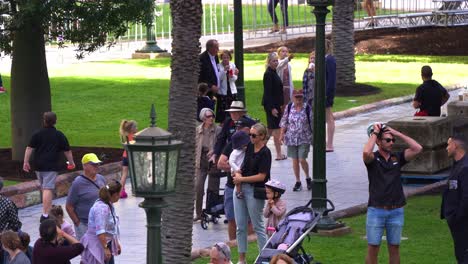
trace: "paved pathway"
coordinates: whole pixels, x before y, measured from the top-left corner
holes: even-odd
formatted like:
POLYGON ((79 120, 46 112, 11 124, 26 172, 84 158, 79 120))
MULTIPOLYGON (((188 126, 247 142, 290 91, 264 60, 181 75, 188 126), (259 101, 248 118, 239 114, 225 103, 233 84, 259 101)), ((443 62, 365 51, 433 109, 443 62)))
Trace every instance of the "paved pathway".
MULTIPOLYGON (((375 121, 386 122, 395 118, 406 116, 414 112, 409 103, 407 103, 351 117, 336 121, 335 152, 327 154, 327 162, 328 196, 335 204, 337 210, 343 209, 367 202, 368 196, 368 185, 367 174, 361 156, 362 149, 367 139, 366 130, 368 124, 375 121)), ((117 203, 116 208, 121 220, 123 254, 116 259, 116 263, 144 263, 146 254, 146 217, 144 212, 138 205, 140 198, 131 197, 121 200, 117 203)), ((286 184, 288 189, 284 196, 289 209, 305 204, 311 197, 311 191, 291 192, 294 182, 290 159, 282 161, 273 161, 272 170, 272 177, 281 181, 286 184)), ((215 225, 210 223, 207 230, 203 230, 198 222, 193 225, 193 248, 207 247, 219 241, 224 241, 228 240, 227 231, 227 225, 220 223, 215 225)), ((33 242, 38 238, 38 224, 41 206, 37 205, 20 210, 20 218, 23 223, 23 230, 29 233, 33 242)), ((53 203, 64 204, 66 198, 60 198, 53 203)), ((451 91, 451 99, 456 98, 457 91, 451 91)), ((268 145, 272 150, 273 148, 271 140, 268 145)), ((130 189, 129 182, 126 189, 130 189)))

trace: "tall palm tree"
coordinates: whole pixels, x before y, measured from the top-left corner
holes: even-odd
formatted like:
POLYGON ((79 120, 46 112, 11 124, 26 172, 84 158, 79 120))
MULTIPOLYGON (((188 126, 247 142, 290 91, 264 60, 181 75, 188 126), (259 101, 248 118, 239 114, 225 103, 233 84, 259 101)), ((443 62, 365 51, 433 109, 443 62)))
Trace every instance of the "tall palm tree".
POLYGON ((171 0, 170 4, 172 20, 172 47, 171 80, 169 95, 169 131, 184 142, 180 157, 177 179, 176 194, 168 199, 169 205, 163 212, 162 222, 163 246, 163 253, 164 263, 191 263, 192 232, 194 203, 195 138, 196 91, 199 69, 199 61, 198 57, 201 49, 199 40, 201 36, 201 25, 202 7, 201 0, 171 0))
POLYGON ((338 94, 342 91, 355 84, 355 68, 354 45, 354 0, 336 0, 333 8, 332 41, 334 45, 334 54, 336 59, 337 71, 337 80, 336 89, 338 94))

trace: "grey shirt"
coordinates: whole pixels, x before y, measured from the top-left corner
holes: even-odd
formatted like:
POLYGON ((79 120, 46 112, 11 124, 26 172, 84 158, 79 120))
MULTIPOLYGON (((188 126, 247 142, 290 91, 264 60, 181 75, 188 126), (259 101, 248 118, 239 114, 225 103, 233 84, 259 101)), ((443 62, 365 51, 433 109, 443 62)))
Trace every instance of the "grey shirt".
POLYGON ((31 264, 31 262, 27 256, 24 252, 20 252, 19 254, 15 256, 15 258, 9 261, 6 262, 9 264, 31 264))
POLYGON ((85 176, 81 175, 75 178, 68 192, 68 195, 66 203, 72 205, 81 223, 87 225, 89 212, 94 203, 99 197, 99 189, 105 186, 106 182, 105 178, 101 175, 97 173, 96 179, 93 184, 89 178, 85 178, 85 176))

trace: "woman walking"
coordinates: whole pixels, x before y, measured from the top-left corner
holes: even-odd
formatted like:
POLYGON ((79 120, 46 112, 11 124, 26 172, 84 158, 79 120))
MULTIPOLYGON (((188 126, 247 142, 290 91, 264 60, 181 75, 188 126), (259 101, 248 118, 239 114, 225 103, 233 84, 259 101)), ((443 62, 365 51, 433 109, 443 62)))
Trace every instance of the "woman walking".
POLYGON ((244 163, 242 167, 242 173, 236 172, 233 177, 234 184, 241 184, 243 195, 242 200, 235 196, 233 197, 234 203, 235 218, 237 225, 237 237, 239 257, 239 263, 246 264, 247 240, 247 228, 249 218, 253 225, 257 238, 257 244, 260 251, 266 243, 267 237, 264 226, 263 217, 263 210, 266 198, 265 183, 270 179, 271 159, 271 152, 265 144, 265 140, 267 136, 267 131, 264 125, 257 123, 250 130, 250 136, 251 142, 247 147, 245 155, 244 163))
MULTIPOLYGON (((121 138, 122 143, 130 142, 134 140, 134 135, 137 131, 137 125, 136 121, 132 120, 122 120, 120 126, 119 131, 121 138)), ((129 196, 128 195, 125 190, 125 185, 128 174, 129 165, 128 161, 127 152, 124 150, 122 157, 122 166, 121 181, 120 181, 123 185, 122 192, 121 190, 120 198, 126 198, 129 196)))
POLYGON ((235 64, 231 62, 232 57, 231 52, 227 50, 223 50, 220 54, 221 61, 218 65, 219 75, 219 79, 220 85, 218 93, 218 106, 216 110, 216 123, 223 123, 226 117, 226 110, 230 108, 232 101, 236 101, 237 95, 237 89, 235 83, 238 77, 238 70, 235 65, 235 64))
POLYGON ((302 185, 300 179, 300 166, 301 166, 306 177, 307 189, 311 191, 312 185, 312 181, 309 175, 309 166, 307 160, 312 138, 311 107, 304 103, 304 96, 302 90, 295 90, 293 94, 294 102, 288 105, 282 118, 280 126, 281 126, 281 139, 284 144, 287 145, 288 157, 292 158, 293 170, 295 176, 296 182, 293 188, 293 191, 298 191, 302 190, 302 185))
POLYGON ((113 203, 115 203, 119 200, 122 187, 121 183, 116 180, 110 182, 99 190, 99 198, 94 204, 89 213, 88 228, 86 234, 82 237, 81 242, 85 248, 82 254, 82 262, 88 264, 114 264, 114 256, 121 254, 121 246, 119 240, 119 218, 116 213, 113 203))
POLYGON ((264 92, 263 95, 262 104, 266 113, 267 120, 268 134, 273 136, 276 153, 276 160, 282 160, 286 159, 286 155, 282 154, 281 148, 280 133, 280 128, 279 124, 282 116, 281 109, 284 102, 283 93, 283 84, 279 76, 276 71, 278 64, 278 57, 277 53, 273 52, 268 55, 267 60, 267 67, 263 79, 264 92))

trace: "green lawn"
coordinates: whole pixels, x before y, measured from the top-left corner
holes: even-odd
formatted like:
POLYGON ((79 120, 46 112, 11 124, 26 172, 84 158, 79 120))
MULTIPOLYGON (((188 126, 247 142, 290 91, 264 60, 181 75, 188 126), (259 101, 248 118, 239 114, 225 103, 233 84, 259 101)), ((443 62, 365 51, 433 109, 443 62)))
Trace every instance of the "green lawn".
MULTIPOLYGON (((65 133, 73 146, 106 146, 119 147, 118 127, 121 119, 136 119, 141 129, 149 124, 149 112, 151 103, 155 102, 157 114, 157 126, 167 127, 168 94, 170 74, 170 58, 161 58, 154 60, 119 60, 104 62, 93 62, 65 65, 59 68, 50 68, 49 73, 51 85, 53 110, 58 114, 57 127, 65 133)), ((402 56, 388 55, 372 56, 356 55, 356 77, 358 82, 376 86, 381 89, 381 93, 375 95, 355 97, 336 97, 334 112, 385 99, 413 94, 420 81, 420 67, 429 63, 435 72, 434 78, 446 86, 465 81, 468 70, 468 57, 402 56)), ((264 122, 265 116, 261 103, 263 90, 262 83, 263 73, 265 69, 265 54, 245 54, 245 79, 247 107, 250 115, 264 122)), ((9 98, 8 94, 0 94, 0 128, 0 147, 9 147, 11 140, 9 98)), ((297 54, 292 61, 292 72, 296 88, 301 86, 302 75, 307 63, 306 54, 297 54)), ((5 87, 10 90, 10 81, 7 73, 3 71, 2 75, 5 87)))
POLYGON ((4 183, 4 187, 11 186, 16 184, 19 183, 18 181, 4 180, 3 185, 4 183))
MULTIPOLYGON (((439 219, 440 196, 421 196, 409 200, 408 204, 405 208, 405 224, 402 235, 403 239, 401 245, 401 263, 410 264, 433 263, 455 264, 456 263, 453 251, 453 243, 446 222, 439 219)), ((352 228, 352 233, 341 237, 327 237, 311 236, 311 240, 305 239, 304 246, 307 253, 313 254, 316 260, 322 263, 344 264, 351 263, 364 263, 367 246, 365 238, 365 214, 360 216, 349 218, 343 220, 346 224, 352 228)), ((253 263, 257 255, 256 243, 249 243, 247 263, 253 263)), ((387 246, 383 245, 380 252, 379 263, 388 263, 387 246)), ((234 262, 235 264, 238 257, 236 248, 231 248, 234 262)), ((192 262, 197 264, 206 263, 210 261, 206 258, 192 262)))

